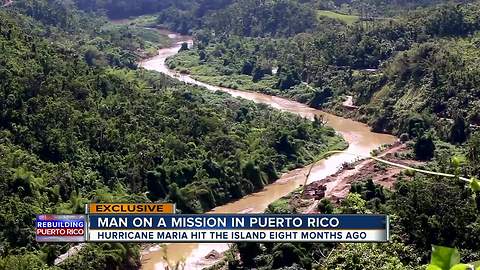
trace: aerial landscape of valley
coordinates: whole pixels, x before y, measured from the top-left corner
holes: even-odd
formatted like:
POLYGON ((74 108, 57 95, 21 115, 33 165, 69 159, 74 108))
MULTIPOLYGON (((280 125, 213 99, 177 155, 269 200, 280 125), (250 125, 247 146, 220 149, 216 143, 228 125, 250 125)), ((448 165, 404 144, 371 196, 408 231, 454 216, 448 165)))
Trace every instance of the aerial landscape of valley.
POLYGON ((480 51, 480 2, 476 0, 451 1, 437 0, 21 0, 0 2, 0 236, 0 269, 85 269, 171 269, 337 269, 480 270, 480 51), (166 243, 42 243, 35 240, 35 217, 40 214, 83 214, 88 203, 174 203, 176 214, 307 214, 388 215, 389 241, 376 243, 306 242, 166 243))

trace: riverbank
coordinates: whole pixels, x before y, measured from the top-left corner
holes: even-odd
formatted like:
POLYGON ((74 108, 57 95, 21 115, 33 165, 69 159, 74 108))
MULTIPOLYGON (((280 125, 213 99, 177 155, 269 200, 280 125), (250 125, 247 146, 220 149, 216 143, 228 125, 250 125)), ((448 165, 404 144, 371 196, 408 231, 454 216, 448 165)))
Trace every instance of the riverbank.
MULTIPOLYGON (((300 82, 286 89, 278 89, 278 83, 280 79, 277 75, 278 67, 272 67, 272 73, 265 73, 262 78, 254 81, 251 75, 234 73, 227 75, 222 74, 224 67, 219 59, 216 59, 213 55, 216 47, 211 45, 201 51, 206 51, 209 56, 205 59, 201 60, 199 49, 194 46, 189 50, 187 50, 166 59, 166 65, 176 72, 190 77, 205 84, 212 85, 221 88, 226 88, 241 91, 254 92, 286 99, 292 100, 323 111, 342 117, 365 123, 369 122, 361 107, 355 104, 355 97, 348 93, 330 96, 333 93, 323 93, 321 87, 314 87, 306 82, 300 82), (316 96, 323 96, 319 98, 316 96)), ((367 74, 372 71, 357 70, 354 74, 367 74)))
MULTIPOLYGON (((400 176, 408 179, 413 176, 404 172, 406 170, 396 167, 390 166, 386 166, 371 159, 361 159, 351 163, 345 163, 339 171, 323 179, 315 180, 303 188, 298 189, 276 201, 270 205, 270 209, 276 212, 278 211, 288 213, 296 212, 299 213, 321 213, 318 209, 318 203, 324 198, 330 200, 333 204, 338 206, 350 193, 351 187, 354 183, 363 182, 370 180, 375 184, 379 185, 389 190, 393 190, 395 184, 400 176)), ((404 143, 397 142, 393 144, 385 146, 376 152, 376 157, 387 161, 406 166, 413 167, 418 167, 427 163, 413 159, 411 147, 404 143)))
POLYGON ((123 28, 127 27, 131 29, 133 35, 137 36, 139 40, 141 40, 145 43, 145 47, 139 49, 134 52, 138 60, 146 59, 155 56, 159 49, 170 47, 174 45, 176 41, 176 37, 171 35, 170 31, 156 27, 155 17, 151 16, 141 16, 141 17, 125 19, 110 20, 102 27, 101 31, 108 31, 114 28, 123 28))
MULTIPOLYGON (((363 159, 350 164, 344 164, 343 168, 335 174, 323 179, 315 181, 305 187, 305 190, 301 199, 314 200, 312 205, 316 205, 321 199, 326 198, 334 203, 339 204, 341 200, 345 199, 350 191, 351 185, 356 182, 366 181, 370 179, 376 184, 380 185, 388 189, 393 189, 398 176, 402 173, 403 169, 390 166, 385 166, 371 159, 363 159), (324 193, 322 197, 316 195, 324 193)), ((412 149, 408 145, 398 142, 386 147, 375 156, 388 161, 407 166, 416 167, 426 163, 414 160, 411 154, 412 149)), ((301 210, 301 212, 310 213, 319 212, 315 209, 301 210)))
MULTIPOLYGON (((352 120, 339 117, 310 107, 304 104, 284 98, 248 91, 244 91, 212 85, 196 80, 188 75, 169 69, 165 63, 166 59, 178 53, 181 43, 186 42, 192 45, 192 41, 183 39, 177 42, 176 46, 159 50, 158 55, 152 58, 140 62, 140 66, 146 69, 160 72, 185 83, 200 86, 212 91, 219 91, 228 93, 234 97, 241 98, 268 105, 273 108, 292 113, 311 120, 321 119, 345 139, 349 144, 347 151, 360 155, 366 155, 381 145, 393 143, 397 138, 387 134, 372 133, 367 125, 352 120)), ((244 212, 259 213, 264 212, 268 205, 304 184, 310 165, 284 173, 277 181, 258 192, 246 196, 241 199, 213 209, 210 213, 240 213, 244 212)), ((188 269, 200 269, 209 265, 203 264, 205 256, 213 250, 221 253, 228 249, 228 244, 170 244, 153 252, 144 255, 142 259, 143 269, 162 269, 166 266, 181 263, 188 269)), ((315 163, 312 168, 309 179, 322 179, 336 172, 346 162, 354 161, 354 156, 347 154, 335 154, 328 158, 315 163)))
MULTIPOLYGON (((343 164, 342 168, 337 172, 322 179, 315 179, 304 188, 300 187, 272 203, 267 209, 267 211, 286 214, 289 213, 321 213, 318 206, 321 200, 325 198, 330 200, 335 206, 340 206, 342 200, 344 200, 350 192, 352 184, 360 182, 365 182, 371 179, 375 183, 389 190, 393 189, 398 177, 410 178, 413 176, 403 173, 402 169, 396 167, 384 166, 371 159, 363 159, 350 163, 343 164)), ((376 152, 376 157, 399 164, 414 167, 426 164, 412 158, 411 151, 413 150, 406 144, 398 142, 393 144, 384 146, 376 152)), ((210 270, 225 269, 227 251, 220 254, 220 258, 216 264, 208 268, 210 270)))
MULTIPOLYGON (((411 175, 404 173, 403 169, 391 166, 386 166, 371 159, 361 159, 351 163, 345 163, 339 171, 323 179, 314 180, 303 188, 293 192, 273 203, 271 208, 277 211, 283 207, 287 206, 286 212, 315 213, 321 213, 318 209, 318 203, 325 198, 330 200, 333 204, 338 205, 347 197, 350 192, 352 184, 372 180, 374 184, 377 184, 389 190, 393 190, 398 177, 411 178, 411 175)), ((376 157, 398 164, 411 167, 416 167, 426 164, 413 158, 411 146, 403 143, 397 142, 393 144, 385 146, 376 152, 376 157)))

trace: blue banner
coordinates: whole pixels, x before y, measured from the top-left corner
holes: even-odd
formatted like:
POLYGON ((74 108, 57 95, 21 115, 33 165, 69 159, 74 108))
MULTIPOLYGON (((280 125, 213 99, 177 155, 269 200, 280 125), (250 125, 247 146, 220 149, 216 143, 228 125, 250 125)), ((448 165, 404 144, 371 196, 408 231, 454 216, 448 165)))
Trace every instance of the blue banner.
POLYGON ((211 214, 189 215, 163 215, 89 215, 89 228, 92 229, 186 229, 210 229, 214 230, 229 229, 266 229, 270 230, 281 229, 351 229, 370 230, 379 229, 383 230, 387 229, 388 219, 386 215, 329 215, 309 214, 287 215, 263 214, 211 214))

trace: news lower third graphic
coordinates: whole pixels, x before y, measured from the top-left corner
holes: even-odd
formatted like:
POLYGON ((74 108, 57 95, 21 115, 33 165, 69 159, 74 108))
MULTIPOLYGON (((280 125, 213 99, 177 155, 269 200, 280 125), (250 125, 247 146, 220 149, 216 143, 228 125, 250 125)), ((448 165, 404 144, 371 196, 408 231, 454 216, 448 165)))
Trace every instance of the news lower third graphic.
POLYGON ((38 242, 159 242, 163 243, 182 242, 351 242, 385 242, 389 240, 389 220, 387 215, 343 215, 299 214, 291 215, 269 214, 175 214, 175 204, 88 204, 86 208, 86 215, 38 215, 36 222, 36 234, 38 242))

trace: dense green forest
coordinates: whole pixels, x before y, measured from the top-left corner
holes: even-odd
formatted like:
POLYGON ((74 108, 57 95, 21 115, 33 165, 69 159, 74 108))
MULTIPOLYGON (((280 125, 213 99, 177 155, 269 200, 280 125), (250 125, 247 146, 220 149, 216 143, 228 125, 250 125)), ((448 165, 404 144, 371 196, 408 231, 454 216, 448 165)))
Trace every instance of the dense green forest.
POLYGON ((228 94, 213 93, 181 83, 157 73, 137 68, 136 62, 159 47, 169 45, 166 36, 130 25, 111 25, 104 17, 80 11, 67 2, 35 0, 17 2, 0 10, 0 165, 0 202, 3 206, 0 212, 0 269, 137 269, 139 265, 139 246, 126 244, 109 244, 89 245, 76 256, 57 266, 52 266, 55 258, 67 250, 71 245, 40 244, 35 241, 34 222, 36 213, 82 213, 86 202, 139 202, 166 201, 175 202, 180 212, 199 213, 256 191, 277 179, 282 172, 308 163, 327 150, 344 148, 346 143, 320 120, 313 122, 263 106, 231 98, 228 94))
MULTIPOLYGON (((367 122, 374 131, 394 133, 412 147, 411 158, 425 161, 425 169, 475 178, 480 176, 480 91, 480 5, 477 1, 389 0, 190 0, 186 1, 120 0, 18 0, 0 10, 0 202, 0 269, 139 269, 140 246, 131 244, 90 244, 60 265, 53 266, 54 259, 72 245, 36 243, 33 222, 37 213, 81 213, 85 202, 175 202, 181 213, 199 213, 261 189, 278 178, 282 172, 307 164, 327 150, 345 148, 345 142, 319 119, 311 121, 219 93, 213 93, 137 67, 137 61, 170 44, 169 38, 150 27, 162 27, 193 36, 194 46, 167 60, 169 67, 211 84, 287 97, 341 115, 367 122), (149 13, 148 23, 113 24, 107 20, 133 17, 149 13), (345 109, 341 103, 350 95, 358 109, 345 109)), ((342 202, 321 201, 319 211, 325 213, 386 213, 392 220, 392 241, 382 244, 242 243, 233 247, 238 256, 226 257, 226 267, 235 269, 424 269, 431 256, 432 244, 459 249, 462 263, 480 261, 480 196, 459 179, 415 174, 407 171, 390 191, 368 180, 356 183, 342 202)), ((296 211, 289 205, 274 203, 266 211, 280 213, 296 211)))
MULTIPOLYGON (((189 19, 197 21, 207 14, 217 10, 230 9, 229 5, 239 1, 227 0, 189 0, 183 1, 165 0, 161 1, 143 0, 74 0, 75 4, 82 10, 90 12, 105 12, 110 18, 124 18, 141 15, 158 13, 165 14, 169 11, 189 19)), ((376 16, 391 15, 421 7, 426 7, 437 4, 449 2, 448 0, 397 0, 393 1, 387 0, 301 0, 294 3, 306 4, 307 7, 328 10, 338 10, 343 13, 354 14, 362 14, 366 16, 376 16)), ((285 1, 273 1, 256 1, 257 4, 277 5, 275 2, 287 2, 285 1)), ((456 2, 466 2, 464 1, 453 1, 456 2)))
MULTIPOLYGON (((194 32, 194 48, 181 52, 168 60, 169 67, 211 84, 287 97, 338 114, 354 118, 368 123, 374 131, 395 133, 412 145, 412 158, 428 161, 424 169, 471 177, 479 177, 479 124, 480 16, 480 4, 476 1, 465 1, 461 3, 436 1, 362 1, 354 2, 274 1, 240 1, 203 19, 203 23, 194 32), (287 22, 289 11, 297 7, 305 11, 307 15, 294 18, 295 24, 269 23, 276 21, 275 11, 281 3, 287 22), (347 96, 352 96, 358 109, 346 109, 341 105, 347 96), (262 5, 273 5, 260 16, 262 5), (255 21, 247 27, 241 23, 248 20, 255 21), (238 20, 248 14, 252 15, 248 19, 238 20), (317 16, 310 16, 316 10, 317 16)), ((399 180, 393 190, 387 190, 371 182, 361 182, 352 187, 350 195, 339 204, 325 200, 320 205, 320 211, 326 213, 388 213, 392 218, 393 240, 386 244, 262 244, 252 243, 238 244, 234 249, 241 258, 230 257, 226 261, 228 267, 236 269, 424 269, 430 259, 433 244, 458 248, 463 262, 480 261, 479 231, 480 217, 478 196, 462 180, 416 174, 399 180)), ((289 204, 280 202, 270 205, 269 211, 283 213, 295 211, 289 204)))
MULTIPOLYGON (((254 267, 260 269, 416 269, 425 269, 425 264, 429 262, 433 245, 456 247, 459 251, 463 262, 474 262, 480 259, 480 220, 479 213, 480 201, 477 195, 460 180, 437 176, 433 177, 420 174, 411 175, 407 172, 402 174, 392 191, 374 183, 371 179, 363 180, 352 184, 349 195, 339 205, 327 199, 322 199, 317 207, 322 213, 355 214, 382 213, 390 215, 392 226, 392 238, 390 242, 378 244, 334 244, 312 243, 290 244, 251 243, 239 244, 236 248, 242 260, 229 259, 228 265, 241 265, 248 269, 254 267)), ((478 151, 480 144, 480 134, 476 133, 464 147, 457 148, 446 143, 437 142, 434 160, 423 169, 459 174, 479 175, 478 151), (456 158, 450 159, 452 152, 456 153, 456 158)), ((269 206, 268 211, 274 213, 288 213, 296 210, 288 202, 292 196, 298 196, 299 190, 269 206)))
MULTIPOLYGON (((274 39, 262 37, 265 33, 271 34, 270 30, 264 30, 262 34, 251 36, 251 32, 245 33, 237 32, 233 26, 221 36, 216 28, 212 31, 208 28, 197 31, 195 37, 197 41, 193 50, 183 52, 169 60, 169 67, 191 74, 199 80, 245 90, 252 90, 289 97, 308 104, 316 108, 323 108, 341 113, 338 109, 344 95, 352 95, 360 109, 355 115, 359 119, 367 122, 377 131, 399 134, 407 132, 408 121, 427 115, 431 117, 453 119, 459 117, 471 124, 479 124, 478 105, 475 99, 478 95, 478 44, 480 25, 480 10, 478 4, 436 6, 420 10, 386 20, 358 22, 352 25, 330 18, 320 18, 313 33, 310 27, 302 27, 307 32, 292 36, 286 35, 274 39)), ((235 13, 241 13, 242 8, 238 8, 226 17, 233 18, 235 13)), ((243 9, 248 9, 248 3, 244 0, 243 9)), ((284 33, 295 33, 293 28, 284 33)))

